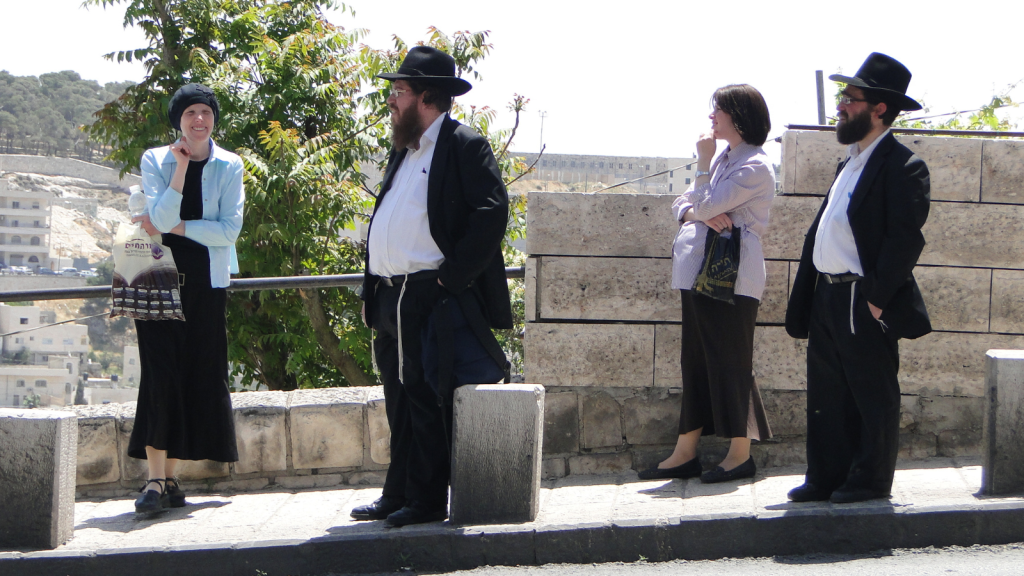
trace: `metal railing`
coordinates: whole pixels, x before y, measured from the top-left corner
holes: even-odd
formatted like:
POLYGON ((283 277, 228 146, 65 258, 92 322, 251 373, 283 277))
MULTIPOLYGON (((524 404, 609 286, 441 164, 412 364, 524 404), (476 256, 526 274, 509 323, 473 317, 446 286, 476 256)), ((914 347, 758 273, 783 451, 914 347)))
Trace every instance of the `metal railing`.
MULTIPOLYGON (((1024 137, 1024 132, 998 131, 972 130, 919 129, 901 128, 891 128, 893 133, 898 134, 932 136, 950 136, 973 137, 1002 138, 1017 138, 1024 137)), ((788 124, 786 129, 797 131, 836 131, 836 125, 806 125, 788 124)))
MULTIPOLYGON (((364 277, 363 272, 354 274, 255 278, 233 279, 227 288, 229 292, 315 288, 357 287, 361 285, 364 277)), ((96 298, 109 298, 111 294, 111 286, 96 286, 25 290, 0 292, 0 302, 18 302, 40 300, 50 300, 96 298)), ((506 277, 510 279, 520 279, 525 277, 525 267, 505 267, 506 277)))

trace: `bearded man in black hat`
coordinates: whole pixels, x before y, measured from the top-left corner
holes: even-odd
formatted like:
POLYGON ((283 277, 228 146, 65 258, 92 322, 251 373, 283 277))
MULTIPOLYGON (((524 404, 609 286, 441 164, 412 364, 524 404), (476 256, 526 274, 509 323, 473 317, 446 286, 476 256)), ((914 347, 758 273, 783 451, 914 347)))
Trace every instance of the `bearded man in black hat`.
POLYGON ((388 103, 391 112, 393 144, 369 229, 365 278, 362 291, 364 321, 375 330, 373 349, 384 390, 386 410, 391 432, 391 460, 381 498, 371 504, 357 507, 350 514, 360 520, 386 519, 392 527, 446 519, 447 513, 453 388, 460 385, 495 383, 508 378, 508 363, 490 328, 512 328, 511 307, 500 246, 507 226, 508 199, 498 166, 487 139, 448 116, 454 97, 467 93, 472 85, 455 75, 454 58, 434 48, 418 46, 411 49, 397 72, 378 75, 392 82, 388 103))
POLYGON ((838 166, 834 182, 807 234, 786 313, 786 331, 795 338, 807 338, 807 470, 805 483, 789 492, 790 500, 846 503, 889 497, 898 453, 900 406, 898 338, 919 338, 932 330, 920 291, 912 273, 925 244, 922 228, 929 212, 929 172, 924 162, 894 138, 889 128, 901 110, 919 110, 922 106, 905 94, 912 75, 907 68, 889 56, 872 52, 854 77, 834 75, 829 79, 845 83, 838 106, 837 141, 850 145, 847 159, 838 166))

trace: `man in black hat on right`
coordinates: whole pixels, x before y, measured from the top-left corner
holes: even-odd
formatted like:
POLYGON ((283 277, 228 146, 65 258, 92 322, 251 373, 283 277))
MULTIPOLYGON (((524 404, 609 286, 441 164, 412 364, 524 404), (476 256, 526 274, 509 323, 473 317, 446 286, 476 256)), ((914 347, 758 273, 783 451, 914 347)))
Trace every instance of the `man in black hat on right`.
POLYGON ((829 79, 846 84, 838 105, 837 139, 850 147, 847 159, 839 165, 834 182, 807 234, 786 315, 786 331, 795 338, 807 338, 807 470, 805 483, 789 492, 789 498, 796 502, 828 500, 839 504, 889 497, 898 453, 900 406, 898 338, 917 338, 931 332, 929 317, 912 271, 926 243, 921 230, 929 212, 929 172, 924 162, 894 138, 889 127, 901 111, 920 110, 920 104, 905 95, 912 75, 904 65, 884 54, 872 53, 853 77, 833 75, 829 79))

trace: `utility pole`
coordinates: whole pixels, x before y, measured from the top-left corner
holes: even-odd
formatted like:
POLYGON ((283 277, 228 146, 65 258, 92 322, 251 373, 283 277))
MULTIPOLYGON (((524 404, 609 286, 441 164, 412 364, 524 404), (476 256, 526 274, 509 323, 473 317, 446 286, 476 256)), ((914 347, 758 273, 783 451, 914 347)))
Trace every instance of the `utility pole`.
POLYGON ((543 150, 544 145, 543 134, 544 119, 548 116, 546 111, 540 111, 539 114, 541 120, 540 135, 540 144, 538 149, 538 153, 543 150))
POLYGON ((826 125, 824 90, 824 79, 822 70, 817 70, 816 72, 817 97, 818 103, 818 125, 826 125))

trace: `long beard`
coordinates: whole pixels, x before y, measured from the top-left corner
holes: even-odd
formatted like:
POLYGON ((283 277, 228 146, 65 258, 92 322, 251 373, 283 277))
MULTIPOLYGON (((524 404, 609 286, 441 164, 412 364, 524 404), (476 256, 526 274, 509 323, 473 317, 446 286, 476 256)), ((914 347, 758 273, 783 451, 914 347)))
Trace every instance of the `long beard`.
POLYGON ((872 128, 870 111, 866 109, 861 112, 838 123, 836 132, 838 143, 846 145, 855 143, 864 139, 870 132, 872 128))
POLYGON ((421 122, 421 118, 417 106, 409 106, 406 110, 399 115, 397 119, 392 115, 393 145, 396 150, 402 150, 417 142, 422 135, 421 122))

